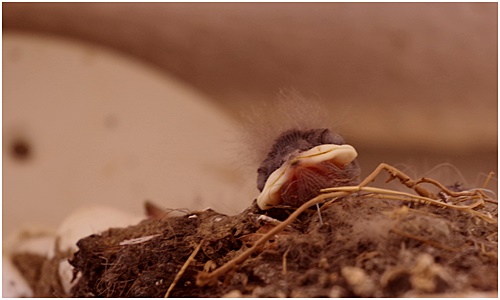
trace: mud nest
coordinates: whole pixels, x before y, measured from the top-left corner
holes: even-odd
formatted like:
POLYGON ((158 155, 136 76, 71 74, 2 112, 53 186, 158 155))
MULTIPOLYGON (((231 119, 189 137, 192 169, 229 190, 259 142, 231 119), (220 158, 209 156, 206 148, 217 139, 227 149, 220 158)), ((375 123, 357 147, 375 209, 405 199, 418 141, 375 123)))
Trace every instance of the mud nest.
MULTIPOLYGON (((112 229, 79 240, 77 253, 60 253, 53 259, 44 261, 42 257, 14 257, 13 261, 29 281, 35 296, 114 297, 241 297, 370 297, 495 295, 498 287, 497 238, 498 204, 479 189, 464 191, 460 185, 445 187, 430 179, 412 180, 396 169, 383 164, 377 170, 388 170, 392 178, 413 189, 418 195, 367 187, 362 183, 356 187, 342 187, 323 190, 322 194, 298 208, 278 207, 263 211, 254 203, 239 215, 228 216, 209 209, 174 217, 156 208, 151 217, 134 226, 112 229), (64 293, 57 270, 61 257, 72 257, 69 261, 74 268, 74 285, 68 294, 64 293), (422 183, 433 184, 439 192, 433 193, 421 187, 422 183)), ((370 182, 379 172, 375 171, 365 182, 370 182)))
MULTIPOLYGON (((348 196, 321 210, 322 223, 316 209, 309 209, 290 225, 270 239, 247 259, 210 285, 197 286, 197 277, 200 272, 209 272, 225 264, 253 245, 262 235, 288 217, 291 210, 275 209, 265 212, 270 218, 262 217, 263 212, 254 204, 239 215, 229 216, 210 210, 189 213, 184 216, 145 220, 136 226, 111 229, 101 234, 87 237, 78 242, 79 250, 70 261, 79 277, 71 291, 73 297, 163 297, 177 276, 178 280, 168 296, 175 297, 217 297, 225 295, 235 296, 274 297, 282 296, 293 297, 392 297, 497 290, 497 225, 485 221, 469 213, 425 204, 413 204, 375 199, 364 196, 348 196), (179 277, 181 269, 196 248, 200 249, 179 277)), ((483 207, 493 216, 497 217, 496 205, 483 207)))

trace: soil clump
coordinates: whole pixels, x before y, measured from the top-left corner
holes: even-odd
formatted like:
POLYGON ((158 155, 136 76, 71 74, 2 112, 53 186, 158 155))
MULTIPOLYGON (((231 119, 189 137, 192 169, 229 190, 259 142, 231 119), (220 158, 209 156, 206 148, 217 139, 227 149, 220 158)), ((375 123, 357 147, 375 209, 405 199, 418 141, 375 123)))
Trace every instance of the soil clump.
MULTIPOLYGON (((321 221, 317 209, 309 209, 283 231, 277 234, 247 259, 222 277, 213 285, 197 286, 197 277, 200 272, 210 272, 239 255, 278 223, 286 219, 293 209, 277 208, 262 212, 255 203, 238 215, 229 216, 210 210, 191 212, 183 216, 150 218, 128 228, 113 228, 98 235, 92 235, 82 239, 77 244, 79 249, 70 261, 74 269, 76 283, 68 296, 83 297, 163 297, 180 272, 180 276, 170 292, 169 297, 218 297, 222 296, 281 297, 390 297, 438 295, 460 295, 477 292, 494 292, 498 289, 497 242, 497 224, 486 221, 468 212, 425 204, 383 200, 365 195, 350 195, 321 208, 321 221), (198 245, 199 250, 184 271, 180 270, 198 245)), ((497 204, 486 203, 479 211, 497 220, 497 204)))

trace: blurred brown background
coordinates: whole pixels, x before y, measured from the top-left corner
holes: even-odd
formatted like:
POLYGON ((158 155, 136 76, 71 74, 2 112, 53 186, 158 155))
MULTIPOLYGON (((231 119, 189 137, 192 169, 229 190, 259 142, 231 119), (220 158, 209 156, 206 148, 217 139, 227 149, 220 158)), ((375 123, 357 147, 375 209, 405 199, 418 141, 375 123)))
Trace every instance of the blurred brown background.
POLYGON ((496 148, 497 63, 497 3, 481 3, 348 4, 336 3, 308 4, 280 4, 262 3, 240 4, 106 4, 102 3, 66 4, 45 4, 17 3, 4 5, 3 18, 4 30, 21 30, 60 35, 101 44, 138 57, 176 76, 211 96, 222 107, 232 112, 256 103, 273 99, 280 88, 292 87, 307 95, 317 95, 337 110, 348 110, 352 124, 363 123, 370 126, 353 126, 344 130, 376 147, 389 143, 395 147, 412 146, 444 150, 443 143, 470 149, 476 147, 464 146, 473 143, 496 148), (397 138, 409 135, 415 136, 402 143, 397 138))
MULTIPOLYGON (((146 4, 124 3, 3 3, 3 34, 18 32, 62 37, 103 46, 147 63, 154 68, 171 75, 205 96, 206 100, 237 122, 242 113, 266 102, 273 101, 281 88, 294 88, 304 95, 321 101, 335 125, 358 150, 365 175, 381 161, 407 165, 422 173, 443 162, 448 162, 456 166, 470 184, 481 183, 487 173, 497 168, 497 3, 315 3, 249 3, 245 4, 155 3, 146 4)), ((452 173, 450 181, 458 180, 452 173)))

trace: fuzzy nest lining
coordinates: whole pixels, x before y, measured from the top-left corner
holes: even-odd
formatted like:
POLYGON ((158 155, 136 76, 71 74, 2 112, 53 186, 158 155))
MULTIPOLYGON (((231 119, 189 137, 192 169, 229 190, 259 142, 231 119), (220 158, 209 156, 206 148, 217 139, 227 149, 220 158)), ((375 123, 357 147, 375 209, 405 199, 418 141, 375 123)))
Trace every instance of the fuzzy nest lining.
MULTIPOLYGON (((292 210, 274 209, 264 212, 254 204, 239 215, 228 216, 209 210, 190 213, 180 217, 166 217, 145 220, 137 225, 126 228, 113 228, 99 235, 94 235, 81 239, 78 243, 79 250, 70 261, 79 277, 69 296, 82 297, 163 297, 195 248, 200 245, 200 249, 184 271, 170 293, 170 297, 217 297, 224 296, 281 297, 388 297, 463 294, 474 292, 494 292, 498 289, 497 242, 497 224, 489 223, 467 212, 423 204, 414 204, 376 199, 363 196, 350 196, 338 200, 321 210, 322 224, 315 209, 308 210, 283 231, 264 244, 262 248, 210 286, 197 287, 196 278, 199 272, 209 272, 223 265, 243 252, 278 222, 285 219, 292 210), (278 220, 259 218, 263 213, 278 220)), ((497 218, 497 205, 486 204, 481 210, 497 218)), ((52 290, 48 296, 63 295, 61 291, 52 290)))

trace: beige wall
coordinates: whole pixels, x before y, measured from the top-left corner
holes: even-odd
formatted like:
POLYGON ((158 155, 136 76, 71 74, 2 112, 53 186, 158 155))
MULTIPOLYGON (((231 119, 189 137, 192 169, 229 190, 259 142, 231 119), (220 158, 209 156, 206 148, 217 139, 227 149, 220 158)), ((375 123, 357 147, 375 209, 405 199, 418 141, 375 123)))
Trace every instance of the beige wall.
POLYGON ((4 4, 3 16, 4 30, 26 30, 67 36, 102 44, 136 56, 159 67, 211 96, 218 105, 233 113, 274 98, 279 89, 292 87, 307 95, 322 98, 334 118, 342 125, 342 130, 358 142, 373 147, 387 146, 451 151, 476 150, 472 144, 493 149, 497 144, 497 3, 385 4, 370 3, 274 4, 269 3, 233 4, 45 4, 4 4))

